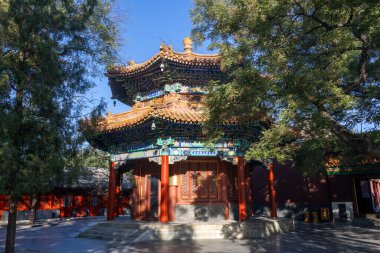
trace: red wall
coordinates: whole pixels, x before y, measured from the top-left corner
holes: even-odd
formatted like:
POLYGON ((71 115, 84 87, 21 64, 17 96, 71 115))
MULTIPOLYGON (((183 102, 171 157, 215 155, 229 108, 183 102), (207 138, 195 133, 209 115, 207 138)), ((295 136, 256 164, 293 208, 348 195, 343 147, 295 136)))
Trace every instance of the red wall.
MULTIPOLYGON (((77 217, 90 216, 94 216, 103 215, 102 211, 107 207, 107 196, 95 196, 80 194, 71 194, 63 195, 61 194, 57 195, 50 194, 48 195, 43 195, 39 196, 38 210, 60 210, 60 217, 71 217, 75 215, 77 217), (70 199, 70 206, 65 207, 65 196, 68 196, 70 199), (91 199, 93 197, 97 197, 97 202, 96 206, 92 206, 91 199)), ((31 209, 31 199, 27 196, 23 196, 18 203, 18 211, 27 211, 31 209)), ((3 211, 9 211, 9 200, 8 196, 0 195, 0 220, 3 211)), ((130 201, 128 195, 122 195, 121 208, 130 208, 130 201)))
MULTIPOLYGON (((316 178, 308 178, 303 176, 290 166, 287 166, 276 164, 274 169, 275 179, 275 186, 277 194, 276 199, 279 208, 290 207, 290 208, 305 207, 310 207, 312 208, 330 205, 329 196, 329 192, 326 178, 322 177, 316 178)), ((267 171, 264 167, 259 166, 254 168, 251 173, 252 187, 252 199, 254 208, 257 208, 267 206, 269 201, 267 171)))
POLYGON ((353 180, 352 176, 338 175, 340 176, 333 176, 329 178, 330 182, 331 200, 337 202, 342 202, 353 201, 352 195, 353 187, 353 180))

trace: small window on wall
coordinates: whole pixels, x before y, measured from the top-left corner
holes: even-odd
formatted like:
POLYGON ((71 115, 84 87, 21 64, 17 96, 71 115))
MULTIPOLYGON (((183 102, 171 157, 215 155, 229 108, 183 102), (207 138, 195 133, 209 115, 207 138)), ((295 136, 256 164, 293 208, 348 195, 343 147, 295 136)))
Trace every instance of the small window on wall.
POLYGON ((80 206, 84 204, 84 200, 82 199, 85 198, 81 195, 77 195, 79 196, 74 196, 73 199, 73 203, 74 201, 73 205, 76 206, 80 206))
POLYGON ((56 207, 59 206, 60 202, 59 198, 57 196, 53 195, 52 198, 52 205, 54 209, 56 207))
POLYGON ((64 207, 71 207, 71 200, 70 196, 65 196, 64 199, 64 207))
POLYGON ((98 204, 98 197, 91 197, 91 207, 96 207, 98 204))
POLYGON ((88 204, 88 200, 87 196, 83 196, 82 199, 82 204, 83 206, 87 206, 88 204))
POLYGON ((370 193, 369 184, 368 180, 362 180, 360 181, 362 196, 362 198, 370 198, 370 193))

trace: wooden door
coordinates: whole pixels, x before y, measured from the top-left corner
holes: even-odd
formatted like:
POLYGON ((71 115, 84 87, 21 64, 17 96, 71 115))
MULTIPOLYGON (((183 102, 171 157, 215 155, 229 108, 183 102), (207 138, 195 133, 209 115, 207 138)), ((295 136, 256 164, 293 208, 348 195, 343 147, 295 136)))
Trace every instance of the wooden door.
POLYGON ((147 186, 146 195, 147 193, 146 200, 146 216, 148 220, 158 220, 159 208, 159 197, 160 183, 159 179, 157 175, 147 175, 146 178, 147 186))

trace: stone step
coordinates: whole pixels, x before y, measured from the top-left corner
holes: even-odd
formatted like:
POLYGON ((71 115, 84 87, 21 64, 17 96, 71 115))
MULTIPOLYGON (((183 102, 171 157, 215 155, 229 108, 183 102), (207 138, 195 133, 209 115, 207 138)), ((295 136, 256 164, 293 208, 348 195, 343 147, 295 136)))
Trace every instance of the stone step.
POLYGON ((141 227, 145 225, 141 224, 138 224, 131 222, 120 223, 118 222, 100 222, 95 226, 99 227, 110 228, 136 228, 136 229, 141 227))
POLYGON ((128 235, 132 234, 139 230, 140 229, 132 230, 108 230, 94 229, 89 230, 93 232, 93 233, 102 234, 113 234, 128 235))
POLYGON ((108 231, 96 229, 88 229, 80 234, 79 237, 83 238, 98 239, 109 240, 120 239, 128 241, 132 241, 137 237, 144 231, 142 230, 137 230, 129 231, 129 234, 124 231, 108 231))
POLYGON ((380 227, 380 219, 378 218, 356 218, 353 220, 353 224, 361 226, 378 227, 380 227))
POLYGON ((287 219, 272 220, 268 219, 258 219, 245 222, 229 222, 207 223, 171 223, 167 224, 143 222, 138 223, 132 222, 101 222, 81 233, 79 236, 88 238, 110 240, 125 240, 129 242, 139 242, 157 240, 163 240, 214 239, 220 239, 224 238, 229 239, 258 238, 263 238, 273 234, 286 232, 294 229, 294 224, 293 220, 287 219))
POLYGON ((131 230, 141 229, 141 227, 122 227, 116 226, 112 227, 108 226, 102 226, 96 225, 92 227, 90 227, 94 229, 111 230, 129 230, 133 231, 131 230))
POLYGON ((136 237, 131 238, 127 237, 121 237, 109 235, 101 235, 88 233, 84 233, 79 235, 80 238, 96 239, 105 240, 124 240, 130 242, 132 242, 135 238, 136 237))
POLYGON ((111 235, 116 236, 127 237, 136 233, 136 230, 132 231, 111 231, 93 230, 91 228, 91 230, 87 232, 87 231, 83 233, 90 233, 96 235, 111 235))
POLYGON ((140 229, 144 229, 142 228, 129 228, 115 227, 113 228, 109 227, 95 226, 90 228, 93 230, 98 230, 111 232, 112 231, 128 231, 132 232, 140 229))

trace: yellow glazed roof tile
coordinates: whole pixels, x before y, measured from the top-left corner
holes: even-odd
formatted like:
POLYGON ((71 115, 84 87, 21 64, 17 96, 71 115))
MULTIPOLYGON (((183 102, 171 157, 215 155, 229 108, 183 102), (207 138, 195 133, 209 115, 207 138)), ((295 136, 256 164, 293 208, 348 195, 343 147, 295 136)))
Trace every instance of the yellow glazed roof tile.
POLYGON ((107 73, 109 76, 118 75, 128 75, 141 72, 153 65, 157 62, 161 60, 171 61, 176 63, 196 66, 203 67, 211 66, 220 67, 221 58, 219 54, 208 54, 208 55, 193 53, 192 51, 184 52, 174 52, 171 46, 167 46, 162 44, 159 52, 146 61, 142 63, 135 64, 134 61, 131 61, 128 66, 116 66, 109 69, 107 73))

